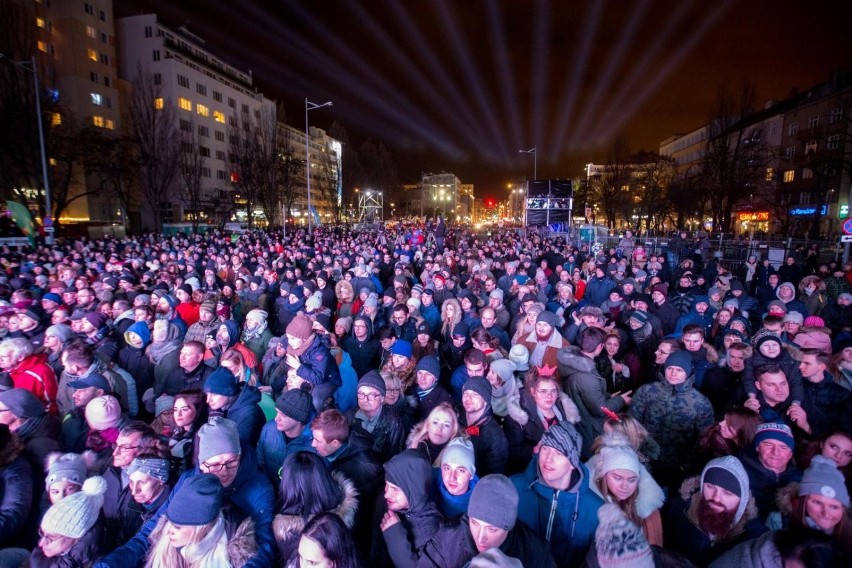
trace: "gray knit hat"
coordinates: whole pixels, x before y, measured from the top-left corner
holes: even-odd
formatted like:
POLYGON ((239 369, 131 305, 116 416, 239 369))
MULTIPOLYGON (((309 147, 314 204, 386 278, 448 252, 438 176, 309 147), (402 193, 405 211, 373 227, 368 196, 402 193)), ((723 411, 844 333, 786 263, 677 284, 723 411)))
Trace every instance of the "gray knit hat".
POLYGON ((582 438, 575 428, 570 422, 562 421, 547 429, 541 439, 541 445, 551 447, 567 457, 572 465, 577 468, 581 462, 580 457, 580 450, 583 444, 582 438))
POLYGON ((68 325, 64 324, 56 324, 48 327, 45 331, 45 335, 50 335, 57 338, 60 342, 64 343, 68 341, 71 337, 73 333, 71 329, 68 325))
POLYGON ((49 488, 53 484, 60 481, 67 481, 82 486, 87 476, 87 466, 85 461, 81 455, 72 453, 61 454, 60 452, 53 452, 47 456, 47 473, 44 487, 49 488))
POLYGON ((731 492, 741 496, 739 504, 733 521, 737 523, 743 516, 751 496, 750 489, 749 479, 742 464, 739 459, 733 456, 725 456, 708 461, 702 472, 701 479, 701 487, 702 491, 705 482, 718 485, 731 491, 731 492), (731 475, 739 484, 739 490, 732 487, 730 488, 731 475), (723 474, 720 470, 725 470, 730 476, 723 474))
POLYGON ((78 539, 82 537, 93 527, 97 520, 103 503, 107 485, 103 477, 97 476, 85 480, 82 486, 82 491, 70 495, 62 499, 50 507, 41 521, 41 528, 46 534, 59 535, 74 539, 78 539))
POLYGON ((468 516, 497 527, 504 530, 511 530, 514 526, 517 519, 517 514, 519 498, 518 491, 512 483, 506 476, 499 474, 491 474, 482 478, 476 485, 472 493, 468 507, 468 516))
POLYGON ((358 383, 358 389, 362 386, 370 387, 376 389, 382 396, 386 396, 386 385, 384 380, 378 372, 372 369, 361 378, 358 383))
POLYGON ((546 323, 552 327, 557 327, 557 322, 556 315, 552 312, 546 311, 542 311, 537 315, 536 323, 542 322, 546 323))
POLYGON ((20 419, 43 416, 46 412, 44 404, 29 390, 21 388, 14 388, 0 393, 0 402, 14 415, 20 419))
POLYGON ((236 422, 217 416, 209 419, 208 423, 203 425, 198 431, 198 462, 202 463, 213 457, 225 454, 241 454, 240 442, 236 422))
POLYGON ((471 440, 460 437, 451 439, 441 453, 441 465, 450 464, 462 466, 466 468, 472 476, 476 473, 474 449, 471 440))
POLYGON ((843 506, 848 509, 850 505, 850 497, 845 484, 844 478, 833 461, 817 454, 805 472, 799 485, 799 496, 812 495, 818 495, 840 501, 843 506))

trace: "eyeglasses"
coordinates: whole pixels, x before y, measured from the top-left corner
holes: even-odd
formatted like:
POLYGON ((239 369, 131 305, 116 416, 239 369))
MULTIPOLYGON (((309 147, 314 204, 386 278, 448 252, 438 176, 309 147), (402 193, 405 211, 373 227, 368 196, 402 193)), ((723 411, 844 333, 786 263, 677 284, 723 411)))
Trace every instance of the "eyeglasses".
POLYGON ((228 469, 233 469, 239 465, 240 458, 234 458, 226 462, 218 464, 210 464, 204 461, 201 465, 209 472, 212 473, 216 473, 220 472, 223 468, 228 469))
POLYGON ((388 393, 398 393, 402 390, 399 388, 387 388, 386 391, 388 393))
POLYGON ((45 533, 42 529, 38 529, 39 540, 44 540, 47 544, 51 544, 62 537, 62 535, 53 534, 49 534, 45 533))
POLYGON ((358 392, 357 395, 358 400, 366 400, 370 402, 374 402, 374 401, 379 398, 383 395, 376 393, 366 393, 358 392))
POLYGON ((115 447, 115 452, 120 453, 125 453, 139 448, 139 446, 120 445, 115 447))

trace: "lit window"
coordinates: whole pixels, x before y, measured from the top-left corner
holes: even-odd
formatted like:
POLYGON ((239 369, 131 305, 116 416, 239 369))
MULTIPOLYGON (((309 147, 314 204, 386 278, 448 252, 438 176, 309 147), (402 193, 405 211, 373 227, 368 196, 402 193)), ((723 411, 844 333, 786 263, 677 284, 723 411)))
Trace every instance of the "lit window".
POLYGON ((114 130, 115 126, 114 125, 114 121, 110 119, 108 119, 105 121, 105 125, 106 129, 110 130, 114 130))
POLYGON ((769 167, 767 167, 765 173, 765 178, 764 176, 765 181, 771 181, 773 180, 774 172, 773 168, 769 167))
POLYGON ((47 44, 45 41, 39 40, 37 42, 38 49, 43 52, 47 53, 47 44))
POLYGON ((103 105, 103 96, 97 93, 90 93, 92 104, 99 106, 103 105))
POLYGON ((44 29, 46 27, 45 22, 45 21, 43 18, 37 17, 36 20, 37 27, 44 29))
POLYGON ((164 99, 161 97, 154 99, 154 108, 158 110, 162 110, 164 107, 164 99))
POLYGON ((789 183, 794 181, 795 179, 795 171, 791 169, 792 170, 786 170, 783 175, 783 179, 784 183, 789 183))
POLYGON ((196 112, 200 115, 205 117, 209 117, 210 111, 209 113, 209 108, 206 106, 201 104, 197 104, 196 107, 196 112))
POLYGON ((213 115, 215 121, 221 123, 225 124, 225 114, 220 111, 215 111, 214 110, 213 115))
POLYGON ((51 116, 51 125, 53 126, 57 126, 61 125, 62 121, 62 117, 60 113, 52 113, 51 116))
POLYGON ((93 38, 93 39, 97 37, 97 34, 95 28, 91 26, 86 26, 86 33, 88 37, 93 38))
POLYGON ((191 112, 192 110, 192 104, 190 100, 183 97, 179 97, 178 102, 180 108, 191 112))
POLYGON ((104 126, 104 118, 101 116, 93 116, 92 118, 94 126, 101 128, 105 127, 104 126))
POLYGON ((53 158, 49 158, 49 165, 52 166, 56 166, 57 161, 53 158))
POLYGON ((91 48, 87 48, 87 55, 90 60, 97 62, 99 58, 98 59, 98 55, 97 51, 91 48))

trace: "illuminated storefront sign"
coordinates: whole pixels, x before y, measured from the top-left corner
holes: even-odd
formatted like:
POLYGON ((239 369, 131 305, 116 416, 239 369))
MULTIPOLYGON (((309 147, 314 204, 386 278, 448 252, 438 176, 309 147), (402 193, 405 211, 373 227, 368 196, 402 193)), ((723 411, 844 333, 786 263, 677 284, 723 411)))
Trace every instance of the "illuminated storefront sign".
MULTIPOLYGON (((816 214, 817 210, 817 206, 803 206, 790 209, 789 214, 792 216, 812 216, 816 214)), ((822 205, 820 209, 820 215, 827 215, 827 205, 822 205)))
POLYGON ((756 211, 754 212, 742 212, 738 213, 738 220, 742 222, 743 221, 753 221, 757 222, 768 221, 770 216, 768 211, 756 211))

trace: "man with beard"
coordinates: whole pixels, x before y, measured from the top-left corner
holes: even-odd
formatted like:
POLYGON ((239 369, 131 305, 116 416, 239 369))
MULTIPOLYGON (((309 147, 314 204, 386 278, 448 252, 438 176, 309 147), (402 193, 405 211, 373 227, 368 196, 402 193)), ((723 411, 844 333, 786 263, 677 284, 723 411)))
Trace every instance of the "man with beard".
POLYGON ((665 516, 665 546, 682 554, 697 566, 706 566, 723 553, 740 543, 757 537, 769 530, 760 520, 755 500, 750 491, 750 482, 741 462, 733 455, 710 460, 704 468, 700 477, 693 477, 684 481, 680 488, 680 494, 671 498, 665 516))
POLYGON ((208 334, 215 334, 222 322, 217 316, 215 302, 211 301, 204 301, 199 308, 199 316, 198 321, 189 327, 183 342, 196 341, 203 344, 208 334))
POLYGON ((557 365, 557 353, 560 349, 568 347, 569 343, 557 330, 556 315, 548 311, 542 311, 537 317, 534 331, 527 335, 521 342, 528 350, 530 354, 529 365, 534 366, 548 366, 552 367, 557 365))
POLYGON ((178 305, 178 300, 173 296, 167 294, 161 296, 158 300, 155 307, 156 314, 156 318, 166 320, 175 325, 179 330, 179 339, 183 340, 188 329, 186 322, 181 318, 175 310, 178 305))

